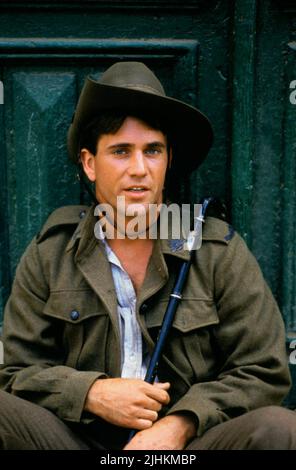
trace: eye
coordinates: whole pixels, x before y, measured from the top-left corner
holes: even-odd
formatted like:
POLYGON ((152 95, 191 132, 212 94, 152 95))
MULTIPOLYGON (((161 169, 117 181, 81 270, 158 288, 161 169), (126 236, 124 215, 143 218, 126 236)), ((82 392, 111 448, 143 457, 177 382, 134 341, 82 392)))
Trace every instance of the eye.
POLYGON ((144 152, 151 155, 155 155, 163 153, 161 152, 163 151, 159 148, 152 148, 148 149, 144 152))
POLYGON ((128 153, 127 149, 123 148, 117 148, 119 149, 115 149, 113 152, 114 155, 126 155, 128 153))

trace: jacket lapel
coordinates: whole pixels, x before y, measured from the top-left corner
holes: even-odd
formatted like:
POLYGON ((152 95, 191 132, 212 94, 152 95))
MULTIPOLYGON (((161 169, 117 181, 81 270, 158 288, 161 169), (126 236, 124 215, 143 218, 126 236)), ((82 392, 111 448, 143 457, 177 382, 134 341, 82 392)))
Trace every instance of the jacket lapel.
POLYGON ((79 241, 75 257, 75 261, 79 269, 87 282, 98 296, 103 304, 110 317, 115 337, 114 351, 117 351, 113 359, 114 363, 112 369, 120 372, 120 334, 117 311, 117 299, 110 265, 108 261, 102 241, 96 239, 94 234, 95 224, 97 220, 94 215, 94 207, 91 207, 85 218, 77 228, 75 238, 79 241))

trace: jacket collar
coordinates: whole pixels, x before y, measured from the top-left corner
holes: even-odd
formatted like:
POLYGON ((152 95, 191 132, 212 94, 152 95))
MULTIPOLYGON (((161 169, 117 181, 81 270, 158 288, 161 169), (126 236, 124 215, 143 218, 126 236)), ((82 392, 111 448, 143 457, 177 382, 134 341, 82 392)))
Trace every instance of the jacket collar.
MULTIPOLYGON (((85 212, 85 217, 81 220, 66 247, 66 251, 71 251, 78 242, 78 253, 82 252, 94 243, 102 243, 95 238, 94 231, 97 220, 94 214, 95 205, 91 205, 85 212)), ((234 234, 234 231, 232 227, 226 223, 212 217, 207 217, 204 226, 203 224, 202 241, 215 241, 228 244, 234 234)), ((168 230, 168 237, 164 239, 157 238, 156 243, 160 243, 160 250, 163 254, 177 257, 184 260, 189 259, 189 251, 183 247, 186 241, 186 238, 173 239, 171 225, 168 230)))
MULTIPOLYGON (((110 313, 114 312, 116 306, 114 303, 116 298, 111 269, 108 261, 102 241, 96 238, 94 232, 97 219, 94 213, 95 206, 93 205, 86 210, 85 217, 81 220, 67 246, 66 251, 75 250, 75 260, 82 271, 88 282, 97 293, 101 297, 110 313)), ((170 236, 166 239, 161 239, 158 237, 155 241, 153 250, 145 278, 138 300, 139 304, 161 289, 168 279, 169 275, 165 256, 172 256, 185 261, 189 259, 190 255, 189 251, 184 248, 185 239, 176 240, 170 236)), ((203 242, 213 241, 228 244, 234 234, 232 227, 222 221, 208 216, 202 230, 203 242)))
MULTIPOLYGON (((94 244, 102 244, 101 240, 96 239, 94 232, 97 219, 94 213, 95 205, 91 205, 86 211, 85 217, 81 220, 68 243, 66 249, 67 252, 72 250, 77 245, 76 257, 84 251, 88 252, 92 248, 94 244)), ((155 241, 159 245, 161 253, 178 257, 185 260, 189 259, 189 254, 188 250, 184 249, 185 238, 176 239, 172 238, 172 231, 170 226, 168 232, 168 238, 164 239, 157 238, 155 241)))
MULTIPOLYGON (((117 325, 116 301, 116 296, 113 281, 111 268, 107 258, 102 240, 96 238, 94 232, 97 218, 94 214, 95 205, 91 205, 87 210, 85 216, 78 225, 66 248, 67 252, 75 249, 75 261, 82 272, 87 281, 102 300, 110 314, 114 324, 117 325)), ((158 291, 165 284, 169 277, 165 256, 173 256, 185 260, 189 260, 189 251, 184 249, 184 245, 185 239, 175 240, 170 237, 167 239, 156 239, 144 282, 138 300, 139 306, 146 299, 158 291)))

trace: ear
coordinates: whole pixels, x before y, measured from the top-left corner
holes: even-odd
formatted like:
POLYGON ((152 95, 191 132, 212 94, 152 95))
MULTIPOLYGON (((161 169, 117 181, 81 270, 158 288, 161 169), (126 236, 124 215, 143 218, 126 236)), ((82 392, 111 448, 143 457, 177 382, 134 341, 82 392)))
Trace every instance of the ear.
POLYGON ((83 148, 80 153, 80 158, 83 169, 86 175, 90 181, 95 182, 96 178, 95 173, 95 157, 88 149, 84 148, 83 148))

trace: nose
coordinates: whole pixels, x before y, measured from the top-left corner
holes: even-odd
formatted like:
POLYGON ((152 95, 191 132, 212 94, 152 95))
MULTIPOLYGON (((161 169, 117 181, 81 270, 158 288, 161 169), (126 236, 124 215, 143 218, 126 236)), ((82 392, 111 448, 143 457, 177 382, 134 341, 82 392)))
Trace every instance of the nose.
POLYGON ((145 156, 142 151, 135 151, 131 157, 128 171, 130 176, 145 176, 147 173, 147 167, 145 159, 145 156))

